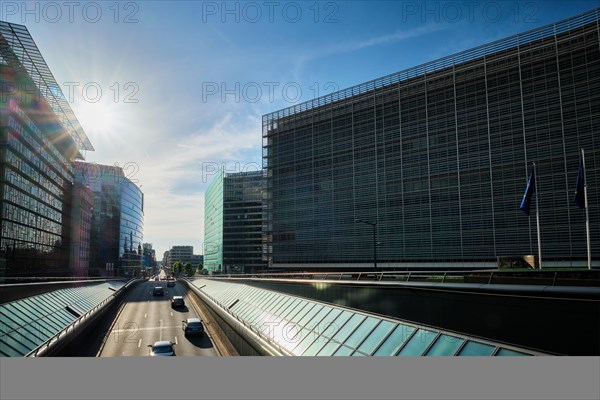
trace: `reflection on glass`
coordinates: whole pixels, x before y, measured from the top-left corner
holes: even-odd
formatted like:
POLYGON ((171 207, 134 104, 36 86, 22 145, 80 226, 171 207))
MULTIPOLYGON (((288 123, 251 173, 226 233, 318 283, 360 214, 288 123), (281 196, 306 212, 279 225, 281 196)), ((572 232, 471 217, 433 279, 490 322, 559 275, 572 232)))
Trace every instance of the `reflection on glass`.
POLYGON ((490 356, 493 352, 495 348, 494 346, 473 341, 468 341, 458 354, 458 356, 490 356))
POLYGON ((408 340, 415 330, 415 327, 399 324, 396 328, 376 351, 373 355, 378 356, 391 356, 395 355, 403 344, 408 340))
POLYGON ((464 339, 448 335, 440 335, 431 348, 427 351, 426 356, 450 356, 454 355, 457 350, 461 345, 464 341, 464 339))
POLYGON ((436 332, 430 331, 423 329, 419 329, 412 337, 406 345, 402 349, 398 355, 401 356, 421 356, 425 350, 431 343, 435 338, 437 334, 436 332))

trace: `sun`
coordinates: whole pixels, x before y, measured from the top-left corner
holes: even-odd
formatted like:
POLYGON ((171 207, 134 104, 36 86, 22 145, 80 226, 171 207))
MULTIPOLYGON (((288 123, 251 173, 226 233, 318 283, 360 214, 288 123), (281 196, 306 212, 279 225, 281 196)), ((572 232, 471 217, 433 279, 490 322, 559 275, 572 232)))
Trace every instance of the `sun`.
POLYGON ((96 102, 79 101, 74 104, 74 109, 76 116, 84 130, 94 136, 110 136, 116 133, 117 121, 119 117, 118 112, 118 104, 113 102, 109 99, 102 98, 96 102))

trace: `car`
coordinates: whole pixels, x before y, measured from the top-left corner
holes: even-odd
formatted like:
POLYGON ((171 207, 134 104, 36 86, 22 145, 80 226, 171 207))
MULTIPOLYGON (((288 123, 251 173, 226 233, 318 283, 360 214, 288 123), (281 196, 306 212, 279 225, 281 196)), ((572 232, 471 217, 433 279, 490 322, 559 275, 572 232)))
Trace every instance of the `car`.
POLYGON ((184 301, 183 296, 173 296, 171 302, 171 306, 175 308, 176 307, 183 307, 185 306, 185 302, 184 301))
POLYGON ((158 341, 153 344, 148 346, 150 349, 150 356, 175 356, 174 345, 176 344, 169 341, 158 341))
POLYGON ((159 281, 159 277, 155 277, 154 280, 155 281, 159 281))
POLYGON ((167 287, 174 287, 175 285, 175 281, 171 280, 168 280, 167 283, 167 287))
POLYGON ((200 318, 188 318, 182 321, 182 328, 185 336, 192 335, 204 335, 204 328, 202 322, 200 318))
POLYGON ((164 294, 164 288, 160 286, 155 286, 157 287, 154 287, 152 292, 153 296, 163 296, 164 294))

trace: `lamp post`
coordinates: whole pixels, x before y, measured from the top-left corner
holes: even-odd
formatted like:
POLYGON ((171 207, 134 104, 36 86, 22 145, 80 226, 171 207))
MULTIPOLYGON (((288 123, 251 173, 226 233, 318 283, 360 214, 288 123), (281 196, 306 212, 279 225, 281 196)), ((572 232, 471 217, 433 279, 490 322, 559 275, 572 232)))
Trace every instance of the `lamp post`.
POLYGON ((377 246, 376 233, 376 229, 377 221, 373 222, 368 221, 360 219, 355 219, 354 223, 364 223, 372 226, 373 228, 373 253, 374 267, 374 271, 377 271, 377 246))

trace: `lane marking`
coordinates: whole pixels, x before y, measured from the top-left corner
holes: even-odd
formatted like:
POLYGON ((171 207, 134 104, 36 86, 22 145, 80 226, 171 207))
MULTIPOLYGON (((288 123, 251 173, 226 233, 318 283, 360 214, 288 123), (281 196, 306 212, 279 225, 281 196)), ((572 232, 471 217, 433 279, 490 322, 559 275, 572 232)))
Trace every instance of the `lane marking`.
POLYGON ((174 337, 175 341, 176 346, 178 343, 178 341, 177 336, 174 337))
MULTIPOLYGON (((154 327, 147 327, 137 328, 137 330, 138 331, 148 331, 160 329, 162 328, 160 326, 156 326, 154 327)), ((136 330, 136 329, 130 328, 132 329, 116 329, 111 331, 111 335, 112 333, 127 332, 135 332, 136 330)), ((168 329, 173 328, 181 328, 181 326, 179 325, 165 325, 162 327, 168 329)))
POLYGON ((147 313, 145 313, 144 316, 144 318, 147 318, 147 313))
POLYGON ((141 347, 142 339, 139 339, 138 344, 138 348, 140 348, 141 347))
POLYGON ((158 340, 162 341, 162 333, 163 323, 162 318, 160 321, 159 319, 160 325, 160 339, 158 340))
POLYGON ((170 313, 171 317, 173 317, 173 312, 170 313))

